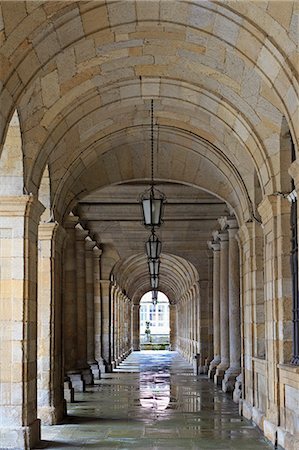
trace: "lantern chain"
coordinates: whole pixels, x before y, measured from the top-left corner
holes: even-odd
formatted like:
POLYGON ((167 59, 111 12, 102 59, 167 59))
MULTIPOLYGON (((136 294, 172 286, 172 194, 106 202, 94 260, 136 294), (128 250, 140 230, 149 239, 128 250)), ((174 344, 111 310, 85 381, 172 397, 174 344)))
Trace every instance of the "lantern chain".
POLYGON ((153 121, 153 99, 151 99, 151 183, 153 188, 154 182, 154 164, 153 160, 154 156, 154 140, 153 121))

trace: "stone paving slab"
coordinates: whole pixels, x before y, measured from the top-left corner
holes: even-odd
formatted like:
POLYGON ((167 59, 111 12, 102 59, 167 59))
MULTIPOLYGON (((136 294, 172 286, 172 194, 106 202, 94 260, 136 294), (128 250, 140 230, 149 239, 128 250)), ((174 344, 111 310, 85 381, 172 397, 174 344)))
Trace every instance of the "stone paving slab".
POLYGON ((89 386, 86 393, 76 393, 76 403, 68 405, 68 416, 61 425, 42 427, 43 448, 63 450, 88 448, 93 449, 103 449, 200 450, 264 450, 273 448, 253 424, 238 414, 238 406, 222 391, 204 376, 195 376, 191 366, 177 352, 163 351, 143 351, 132 353, 120 366, 121 371, 108 374, 93 386, 89 386), (136 372, 131 372, 133 365, 136 372))

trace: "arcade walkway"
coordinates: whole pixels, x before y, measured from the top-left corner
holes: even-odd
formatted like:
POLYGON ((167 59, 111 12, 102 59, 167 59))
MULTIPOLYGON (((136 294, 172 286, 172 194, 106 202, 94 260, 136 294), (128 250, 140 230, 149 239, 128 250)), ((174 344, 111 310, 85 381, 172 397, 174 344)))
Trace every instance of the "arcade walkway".
POLYGON ((42 428, 43 447, 65 450, 87 448, 94 449, 182 449, 249 450, 273 448, 267 444, 259 431, 244 418, 238 415, 238 407, 219 389, 204 377, 197 378, 193 375, 191 366, 176 352, 154 351, 142 351, 131 354, 122 364, 116 373, 108 374, 94 386, 88 388, 86 393, 76 395, 77 402, 71 405, 68 411, 69 415, 64 424, 42 428))

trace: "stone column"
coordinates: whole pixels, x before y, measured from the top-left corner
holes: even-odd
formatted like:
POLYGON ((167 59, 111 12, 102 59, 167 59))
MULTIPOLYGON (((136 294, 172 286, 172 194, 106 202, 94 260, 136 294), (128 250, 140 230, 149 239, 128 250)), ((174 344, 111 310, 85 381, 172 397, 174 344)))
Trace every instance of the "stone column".
POLYGON ((132 343, 133 351, 140 351, 140 305, 133 304, 132 307, 132 343))
POLYGON ((78 222, 78 217, 70 215, 64 222, 64 227, 67 232, 67 239, 64 257, 64 278, 63 301, 63 334, 64 356, 64 361, 65 373, 67 377, 65 380, 65 398, 69 400, 73 399, 72 387, 77 392, 85 391, 85 383, 80 372, 77 368, 77 345, 75 345, 77 333, 77 280, 76 257, 76 232, 75 227, 78 222), (71 380, 72 386, 69 385, 68 378, 71 380))
POLYGON ((220 347, 221 359, 220 363, 217 367, 214 379, 215 384, 222 384, 223 377, 225 372, 229 366, 229 313, 228 290, 228 231, 224 231, 218 234, 220 240, 220 347))
POLYGON ((200 280, 199 282, 200 296, 199 294, 200 299, 199 310, 199 321, 200 325, 199 330, 199 350, 198 373, 207 373, 208 368, 205 366, 205 362, 208 356, 208 330, 209 332, 208 325, 208 310, 209 306, 208 297, 208 280, 200 280))
POLYGON ((38 403, 38 416, 44 424, 52 425, 57 423, 63 418, 64 412, 63 382, 62 363, 62 338, 61 334, 62 326, 61 322, 62 318, 62 304, 61 279, 62 265, 61 263, 63 244, 66 234, 64 230, 57 222, 53 223, 43 223, 39 225, 38 236, 39 243, 38 260, 38 351, 37 364, 38 376, 37 381, 38 403))
MULTIPOLYGON (((265 417, 263 421, 263 429, 266 437, 275 445, 277 438, 278 429, 283 419, 281 412, 280 372, 276 368, 286 358, 290 359, 291 355, 289 338, 290 334, 287 330, 286 324, 291 328, 291 292, 291 280, 290 253, 290 213, 291 205, 285 197, 274 195, 269 195, 263 199, 258 208, 262 220, 265 246, 264 261, 265 308, 266 354, 266 369, 265 390, 267 394, 265 409, 265 417)), ((283 398, 287 405, 292 406, 294 398, 290 405, 287 395, 283 398)), ((254 386, 255 396, 260 395, 259 390, 254 386)))
POLYGON ((89 366, 87 363, 87 322, 86 299, 86 283, 85 260, 85 240, 89 232, 83 229, 79 223, 76 227, 76 258, 77 280, 77 353, 77 367, 81 372, 84 380, 86 384, 92 384, 93 382, 92 374, 89 366))
POLYGON ((95 354, 94 337, 95 333, 94 326, 94 254, 93 250, 97 243, 87 236, 85 242, 86 250, 85 255, 86 259, 85 263, 86 279, 86 300, 87 322, 87 362, 91 370, 94 379, 100 379, 100 372, 98 364, 95 358, 95 354))
POLYGON ((176 337, 177 333, 176 326, 176 309, 177 309, 176 305, 172 304, 169 304, 169 310, 170 330, 170 350, 176 350, 176 337))
POLYGON ((111 320, 110 328, 111 362, 111 366, 112 370, 116 367, 117 363, 116 359, 117 357, 116 355, 117 351, 116 347, 117 335, 117 321, 118 323, 117 317, 118 313, 116 296, 117 296, 116 286, 113 284, 111 285, 110 298, 110 304, 111 310, 110 308, 111 320))
POLYGON ((0 426, 1 448, 25 449, 35 447, 40 438, 40 422, 37 418, 37 241, 39 220, 44 208, 38 200, 31 195, 0 198, 0 261, 1 265, 0 280, 1 301, 0 306, 1 358, 0 383, 0 426))
POLYGON ((128 305, 128 353, 131 353, 132 349, 132 305, 131 300, 129 300, 128 305))
POLYGON ((209 366, 214 356, 213 345, 213 252, 209 248, 206 253, 208 260, 208 264, 207 277, 208 281, 207 294, 207 322, 208 326, 207 347, 207 357, 205 363, 205 373, 208 373, 209 366))
POLYGON ((102 314, 102 354, 105 366, 107 372, 111 372, 112 369, 111 364, 111 343, 110 339, 111 319, 110 315, 111 313, 111 297, 110 299, 111 291, 111 280, 101 280, 101 292, 102 314))
POLYGON ((227 222, 229 226, 228 232, 229 236, 229 265, 228 263, 229 271, 229 332, 230 354, 230 365, 225 373, 223 382, 222 383, 222 389, 224 392, 233 391, 236 379, 236 377, 241 373, 241 340, 240 317, 240 267, 238 243, 236 239, 236 234, 238 230, 238 227, 236 219, 228 219, 227 222))
POLYGON ((103 360, 102 351, 102 307, 101 292, 100 260, 102 252, 98 247, 93 247, 93 254, 94 262, 93 266, 94 270, 94 307, 94 336, 95 356, 100 372, 101 373, 105 373, 105 365, 103 360))
POLYGON ((215 240, 209 243, 210 248, 213 250, 213 343, 214 355, 213 359, 210 364, 208 372, 208 377, 213 379, 216 372, 216 368, 220 362, 220 243, 215 240))

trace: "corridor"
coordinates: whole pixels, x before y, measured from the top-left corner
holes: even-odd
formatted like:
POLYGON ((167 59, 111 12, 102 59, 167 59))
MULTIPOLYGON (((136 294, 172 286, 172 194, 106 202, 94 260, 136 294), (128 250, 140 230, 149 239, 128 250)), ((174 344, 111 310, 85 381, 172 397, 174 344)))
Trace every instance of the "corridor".
POLYGON ((107 374, 93 386, 88 387, 87 392, 76 395, 76 402, 68 405, 68 416, 61 425, 42 427, 42 445, 47 448, 64 449, 79 449, 83 448, 104 449, 216 449, 237 449, 248 450, 273 448, 265 440, 260 432, 246 419, 238 415, 238 406, 229 397, 204 376, 197 377, 193 375, 192 367, 177 352, 161 351, 132 352, 114 373, 107 374))

